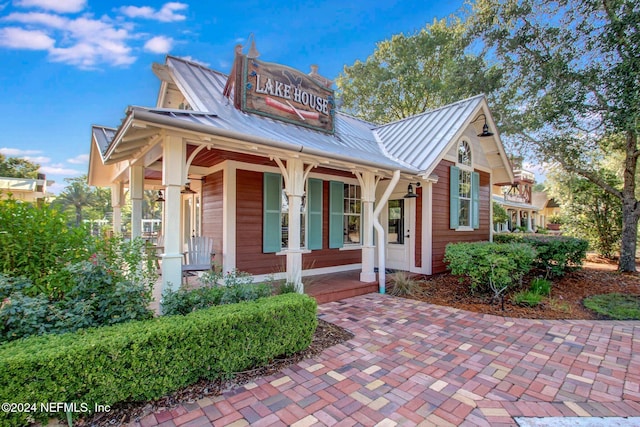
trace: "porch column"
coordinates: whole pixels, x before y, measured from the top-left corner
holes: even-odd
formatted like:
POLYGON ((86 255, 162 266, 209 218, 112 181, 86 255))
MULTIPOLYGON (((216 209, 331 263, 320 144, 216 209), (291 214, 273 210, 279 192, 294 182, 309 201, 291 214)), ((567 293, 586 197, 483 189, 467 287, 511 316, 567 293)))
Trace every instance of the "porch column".
POLYGON ((374 227, 373 221, 375 197, 377 182, 376 177, 372 172, 366 171, 361 173, 354 172, 360 184, 362 193, 362 218, 363 222, 362 227, 363 232, 362 247, 362 270, 360 274, 360 281, 369 283, 376 281, 375 264, 374 227))
POLYGON ((532 232, 533 231, 532 226, 532 221, 533 211, 528 211, 527 214, 527 230, 528 232, 532 232))
POLYGON ((122 229, 122 212, 121 210, 124 199, 123 194, 123 187, 122 182, 116 182, 111 185, 111 203, 113 215, 112 216, 112 225, 114 234, 120 234, 122 229))
POLYGON ((286 251, 286 272, 287 282, 294 284, 295 288, 298 293, 304 293, 303 284, 301 279, 302 275, 302 256, 300 236, 301 228, 300 217, 302 197, 304 193, 304 167, 303 163, 300 159, 292 158, 288 158, 286 166, 285 191, 288 197, 289 206, 288 215, 288 247, 286 251))
POLYGON ((522 223, 521 220, 521 211, 519 208, 516 212, 517 218, 517 227, 520 227, 522 223))
POLYGON ((163 158, 162 181, 165 188, 165 194, 164 213, 165 217, 164 228, 164 252, 162 256, 162 291, 169 289, 176 290, 180 287, 182 280, 182 248, 180 243, 181 219, 181 188, 183 184, 186 155, 186 147, 181 137, 166 135, 163 142, 163 158))
POLYGON ((142 236, 142 203, 144 187, 144 166, 130 166, 129 173, 129 178, 131 205, 131 239, 142 236))

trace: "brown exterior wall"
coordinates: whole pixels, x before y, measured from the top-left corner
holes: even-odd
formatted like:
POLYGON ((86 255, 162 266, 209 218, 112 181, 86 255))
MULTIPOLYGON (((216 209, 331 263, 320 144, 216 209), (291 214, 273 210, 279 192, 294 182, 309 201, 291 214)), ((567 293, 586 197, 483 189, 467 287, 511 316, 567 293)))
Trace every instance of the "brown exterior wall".
POLYGON ((222 170, 205 177, 202 183, 202 235, 214 238, 214 249, 216 253, 216 263, 222 263, 223 233, 223 189, 224 175, 222 170))
POLYGON ((439 177, 437 184, 433 184, 432 219, 433 217, 432 230, 433 239, 432 244, 432 273, 441 273, 446 271, 446 266, 443 261, 445 247, 448 243, 470 241, 487 241, 490 237, 490 217, 489 219, 491 197, 490 184, 490 177, 488 173, 476 170, 480 176, 479 196, 480 200, 480 229, 472 231, 456 231, 449 228, 450 223, 449 218, 450 203, 449 186, 450 166, 454 164, 450 161, 442 160, 433 173, 439 177))
MULTIPOLYGON (((285 271, 286 257, 273 254, 262 254, 263 201, 262 172, 257 172, 238 169, 236 173, 237 187, 237 194, 241 196, 236 199, 236 239, 237 243, 236 256, 236 265, 239 270, 254 274, 271 274, 285 271)), ((303 269, 318 268, 352 264, 361 262, 361 250, 343 251, 336 249, 328 249, 329 193, 329 184, 326 180, 323 184, 323 250, 315 250, 308 254, 303 254, 303 269)))

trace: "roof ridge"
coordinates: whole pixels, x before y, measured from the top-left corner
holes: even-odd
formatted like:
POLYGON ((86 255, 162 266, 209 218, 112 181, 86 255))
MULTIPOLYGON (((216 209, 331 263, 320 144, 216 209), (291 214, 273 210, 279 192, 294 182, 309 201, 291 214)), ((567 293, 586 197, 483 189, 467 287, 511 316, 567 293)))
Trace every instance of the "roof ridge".
POLYGON ((183 62, 189 65, 195 66, 199 68, 203 69, 222 76, 229 77, 229 75, 221 71, 216 70, 210 67, 198 62, 181 57, 168 54, 167 53, 166 58, 167 59, 171 58, 171 59, 183 62))
POLYGON ((422 116, 434 113, 441 110, 454 107, 460 104, 467 103, 477 98, 482 98, 486 95, 482 93, 465 99, 461 100, 430 110, 408 117, 400 119, 377 126, 372 130, 376 130, 391 125, 405 121, 412 120, 422 116))

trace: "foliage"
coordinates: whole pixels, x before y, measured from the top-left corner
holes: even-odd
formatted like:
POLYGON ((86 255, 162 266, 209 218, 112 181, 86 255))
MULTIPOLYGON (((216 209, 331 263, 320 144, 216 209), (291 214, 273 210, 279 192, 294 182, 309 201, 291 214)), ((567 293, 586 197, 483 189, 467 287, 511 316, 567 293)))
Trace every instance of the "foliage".
POLYGON ((60 193, 53 203, 56 206, 60 207, 63 211, 70 208, 74 211, 74 223, 77 228, 82 224, 83 216, 82 210, 96 204, 97 200, 96 194, 88 184, 86 175, 78 177, 72 178, 65 178, 67 185, 60 193))
POLYGON ((41 293, 52 296, 64 291, 64 283, 60 283, 66 278, 60 276, 61 267, 68 263, 87 259, 89 254, 87 247, 90 237, 84 228, 67 228, 65 217, 55 210, 46 205, 39 205, 22 203, 12 199, 0 200, 0 246, 2 250, 0 254, 0 273, 13 277, 23 276, 29 279, 32 284, 31 289, 25 289, 25 294, 31 296, 41 293))
POLYGON ((585 259, 588 248, 588 241, 573 237, 563 236, 524 234, 498 234, 494 236, 494 241, 501 243, 519 242, 531 245, 535 249, 537 254, 534 266, 545 271, 552 277, 562 276, 567 271, 580 267, 585 259))
POLYGON ((607 318, 619 320, 640 320, 640 296, 636 295, 632 295, 615 293, 610 294, 596 295, 585 298, 584 303, 586 307, 607 318))
POLYGON ((342 100, 344 108, 356 116, 372 122, 388 122, 408 117, 481 93, 491 93, 500 86, 502 72, 498 67, 487 67, 483 56, 471 51, 471 40, 464 24, 459 19, 452 18, 434 21, 412 35, 396 34, 390 39, 379 42, 374 52, 365 62, 357 61, 352 66, 345 66, 343 72, 336 81, 339 96, 342 100))
POLYGON ((290 282, 284 282, 280 284, 279 285, 277 289, 277 294, 294 293, 296 292, 296 288, 294 283, 290 282))
POLYGON ((539 305, 542 302, 543 296, 531 290, 526 290, 516 293, 513 297, 513 302, 518 305, 524 305, 532 307, 539 305))
MULTIPOLYGON (((613 258, 620 245, 622 226, 622 209, 618 199, 590 181, 575 174, 569 174, 560 170, 556 170, 549 174, 550 185, 554 198, 560 202, 565 216, 563 230, 565 234, 573 235, 587 239, 591 248, 601 255, 609 259, 613 258)), ((617 188, 621 187, 619 178, 604 169, 600 171, 600 176, 612 186, 617 188)))
POLYGON ((201 276, 201 281, 205 286, 194 289, 187 289, 183 287, 175 291, 169 289, 162 294, 162 310, 164 315, 186 314, 193 311, 217 305, 236 303, 242 301, 251 301, 271 295, 273 291, 271 286, 265 283, 253 284, 251 275, 237 270, 223 274, 215 268, 201 276))
POLYGON ((544 296, 550 296, 552 283, 549 280, 538 277, 533 279, 530 285, 530 291, 539 295, 544 296))
POLYGON ((593 0, 524 0, 516 2, 505 2, 498 0, 476 0, 469 16, 470 25, 485 43, 485 48, 493 53, 507 74, 505 80, 513 95, 511 106, 505 113, 501 127, 502 135, 520 145, 527 144, 542 161, 559 164, 566 171, 580 175, 617 199, 622 211, 621 253, 619 266, 622 271, 635 271, 635 258, 640 204, 637 196, 640 105, 638 90, 640 82, 640 9, 636 0, 597 1, 593 0), (621 187, 612 186, 601 174, 601 161, 611 153, 620 154, 620 160, 616 168, 623 171, 621 187))
POLYGON ((38 175, 39 165, 26 159, 13 157, 7 157, 0 152, 0 177, 23 178, 36 179, 38 175))
POLYGON ((530 271, 532 263, 536 256, 536 252, 530 245, 518 243, 507 243, 503 244, 487 242, 476 242, 472 243, 451 243, 446 246, 445 253, 445 262, 447 262, 452 274, 466 276, 470 281, 472 291, 486 292, 493 291, 493 298, 499 298, 510 287, 520 284, 524 275, 530 271))
POLYGON ((509 216, 506 210, 498 203, 494 201, 493 202, 493 223, 495 224, 499 224, 507 222, 509 218, 509 216))
MULTIPOLYGON (((152 400, 204 378, 212 379, 266 364, 278 355, 290 355, 309 346, 317 325, 315 300, 305 295, 289 294, 244 303, 215 307, 182 316, 169 316, 66 334, 34 337, 0 346, 0 400, 11 402, 86 402, 92 409, 95 404, 112 405, 118 402, 152 400)), ((3 412, 0 416, 0 424, 24 425, 28 414, 3 412)), ((38 421, 46 421, 49 414, 37 413, 38 421)))
POLYGON ((555 214, 548 217, 548 223, 553 224, 558 224, 560 225, 564 223, 562 216, 558 214, 555 214))
POLYGON ((390 278, 392 285, 388 293, 391 295, 404 297, 407 296, 414 296, 420 294, 422 290, 421 282, 412 275, 404 271, 399 271, 392 274, 390 278))

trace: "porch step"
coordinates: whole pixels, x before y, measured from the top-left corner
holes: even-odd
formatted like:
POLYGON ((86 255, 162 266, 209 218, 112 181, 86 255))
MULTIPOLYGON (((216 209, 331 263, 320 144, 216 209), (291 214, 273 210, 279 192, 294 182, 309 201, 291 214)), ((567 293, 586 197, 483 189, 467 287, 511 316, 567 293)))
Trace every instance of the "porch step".
POLYGON ((325 289, 318 289, 311 292, 310 295, 315 298, 318 304, 322 304, 337 301, 348 298, 365 294, 378 292, 378 283, 364 283, 360 282, 359 285, 354 285, 340 289, 331 288, 325 289))

